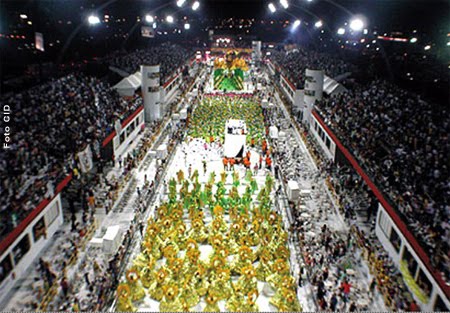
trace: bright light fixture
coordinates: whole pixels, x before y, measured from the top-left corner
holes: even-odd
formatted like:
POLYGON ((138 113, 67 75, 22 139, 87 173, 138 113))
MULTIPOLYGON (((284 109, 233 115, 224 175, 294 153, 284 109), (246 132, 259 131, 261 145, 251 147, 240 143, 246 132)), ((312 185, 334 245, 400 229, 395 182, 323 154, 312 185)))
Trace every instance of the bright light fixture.
POLYGON ((95 25, 100 23, 100 20, 98 16, 94 15, 90 15, 88 18, 88 23, 91 25, 95 25))
POLYGON ((364 26, 364 22, 359 18, 354 18, 350 23, 350 28, 354 31, 359 31, 363 30, 364 26))
POLYGON ((315 28, 321 28, 323 26, 323 22, 320 20, 318 21, 314 24, 315 28))
POLYGON ((192 10, 196 11, 200 6, 200 2, 199 1, 195 1, 192 6, 192 10))
POLYGON ((410 39, 411 44, 412 43, 415 43, 419 40, 415 37, 414 37, 410 39))
POLYGON ((22 19, 26 19, 29 17, 25 14, 20 14, 20 18, 22 19))
POLYGON ((431 45, 426 45, 424 48, 424 50, 430 50, 431 49, 431 45))
POLYGON ((187 0, 177 0, 176 4, 178 7, 182 7, 186 1, 187 0))
POLYGON ((174 21, 174 20, 173 16, 169 15, 166 17, 166 21, 169 23, 173 23, 174 21))
POLYGON ((286 9, 289 7, 289 4, 287 0, 280 0, 280 3, 283 8, 286 9))
POLYGON ((295 29, 301 25, 301 22, 298 18, 293 24, 293 29, 295 29))
POLYGON ((271 13, 275 13, 276 12, 276 8, 274 4, 273 3, 269 3, 268 7, 271 13))
POLYGON ((145 21, 149 23, 153 23, 154 21, 154 17, 148 14, 145 16, 145 21))
POLYGON ((185 30, 189 30, 190 28, 190 24, 189 23, 185 23, 184 26, 184 28, 185 30))
POLYGON ((447 42, 446 46, 450 46, 450 41, 448 42, 447 42))
POLYGON ((341 27, 341 28, 338 29, 337 34, 342 35, 344 35, 346 31, 345 30, 345 29, 341 27))

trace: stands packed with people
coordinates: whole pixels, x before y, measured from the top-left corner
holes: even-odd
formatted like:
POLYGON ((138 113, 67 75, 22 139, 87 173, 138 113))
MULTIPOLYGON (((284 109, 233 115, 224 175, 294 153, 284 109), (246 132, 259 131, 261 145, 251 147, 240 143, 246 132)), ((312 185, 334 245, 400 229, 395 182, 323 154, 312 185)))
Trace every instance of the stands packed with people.
POLYGON ((351 312, 374 311, 442 312, 450 310, 450 141, 448 53, 450 36, 444 10, 412 0, 377 7, 316 0, 312 6, 288 0, 271 2, 238 1, 232 6, 215 1, 171 0, 156 4, 102 0, 33 2, 16 0, 7 3, 1 17, 8 22, 0 35, 0 44, 4 49, 0 85, 4 141, 0 156, 0 311, 223 312, 351 312), (394 27, 379 16, 399 21, 394 27), (305 17, 304 5, 313 11, 305 17))
POLYGON ((448 159, 450 147, 448 138, 450 123, 441 116, 448 116, 448 108, 435 106, 421 99, 420 96, 404 90, 386 81, 377 80, 365 87, 358 87, 353 90, 323 100, 317 104, 318 111, 338 134, 345 146, 351 150, 385 194, 404 216, 410 228, 432 256, 432 262, 448 281, 450 277, 450 264, 448 255, 450 238, 449 215, 448 201, 450 190, 447 180, 449 176, 448 159))
POLYGON ((137 50, 133 52, 124 54, 120 53, 119 55, 115 54, 109 58, 108 63, 113 66, 132 74, 139 70, 139 69, 142 64, 153 65, 160 64, 160 79, 163 83, 170 78, 174 71, 184 64, 190 55, 190 51, 177 44, 167 43, 157 46, 155 46, 150 48, 137 50))
POLYGON ((105 82, 93 77, 89 77, 82 74, 72 74, 35 87, 21 93, 12 95, 2 101, 2 105, 8 105, 14 112, 14 125, 20 125, 20 131, 14 132, 14 139, 11 145, 12 149, 2 149, 2 155, 1 173, 2 179, 1 220, 0 238, 4 236, 15 227, 43 200, 51 197, 58 183, 62 181, 66 175, 70 174, 75 165, 75 154, 83 149, 86 143, 93 143, 94 155, 98 156, 100 143, 113 129, 115 120, 122 120, 135 111, 142 103, 142 99, 138 96, 128 99, 122 98, 105 82))
POLYGON ((352 65, 349 64, 340 59, 333 57, 326 53, 322 53, 301 48, 297 48, 289 52, 285 52, 275 51, 271 52, 271 60, 273 61, 283 69, 283 73, 292 83, 296 84, 296 88, 303 89, 305 82, 305 71, 307 68, 312 69, 322 69, 328 77, 334 78, 339 75, 352 71, 352 65))

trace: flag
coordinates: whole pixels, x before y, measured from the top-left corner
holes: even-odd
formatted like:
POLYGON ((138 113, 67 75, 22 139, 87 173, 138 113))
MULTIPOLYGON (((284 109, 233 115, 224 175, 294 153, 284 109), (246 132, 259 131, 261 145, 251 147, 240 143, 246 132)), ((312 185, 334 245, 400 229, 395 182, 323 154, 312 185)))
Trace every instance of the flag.
POLYGON ((115 121, 115 128, 116 134, 120 135, 120 134, 122 130, 122 126, 120 120, 121 119, 119 119, 115 121))
POLYGON ((92 152, 89 144, 83 151, 82 151, 78 153, 79 166, 82 172, 86 173, 87 172, 91 171, 93 167, 92 152))

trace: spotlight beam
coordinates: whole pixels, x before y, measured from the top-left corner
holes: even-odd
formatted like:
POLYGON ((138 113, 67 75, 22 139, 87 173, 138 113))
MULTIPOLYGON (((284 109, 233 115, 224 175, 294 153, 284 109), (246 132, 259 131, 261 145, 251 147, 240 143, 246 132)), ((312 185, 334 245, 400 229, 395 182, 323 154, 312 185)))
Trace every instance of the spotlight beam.
POLYGON ((281 0, 279 1, 281 5, 284 9, 288 9, 289 5, 289 4, 287 0, 281 0))
POLYGON ((268 7, 271 12, 271 13, 275 13, 277 11, 275 5, 273 3, 269 3, 268 6, 268 7))
POLYGON ((90 25, 93 25, 100 24, 100 20, 98 16, 96 15, 90 15, 87 20, 90 25))
POLYGON ((361 18, 355 17, 350 22, 350 29, 351 29, 356 32, 359 32, 363 30, 365 26, 365 24, 361 18))
MULTIPOLYGON (((56 63, 59 65, 63 59, 65 53, 70 46, 70 45, 75 37, 80 31, 84 25, 84 21, 81 21, 78 25, 71 33, 65 42, 57 58, 56 63)), ((97 8, 96 11, 100 11, 108 7, 112 4, 118 1, 119 0, 109 0, 97 8)), ((152 10, 154 10, 155 11, 168 6, 170 5, 170 2, 167 2, 162 5, 152 10)))
MULTIPOLYGON (((309 10, 300 6, 299 6, 295 4, 291 4, 292 7, 296 8, 309 15, 313 17, 314 17, 315 20, 322 20, 321 18, 309 10)), ((327 30, 331 32, 331 29, 326 25, 328 24, 324 23, 327 30)))

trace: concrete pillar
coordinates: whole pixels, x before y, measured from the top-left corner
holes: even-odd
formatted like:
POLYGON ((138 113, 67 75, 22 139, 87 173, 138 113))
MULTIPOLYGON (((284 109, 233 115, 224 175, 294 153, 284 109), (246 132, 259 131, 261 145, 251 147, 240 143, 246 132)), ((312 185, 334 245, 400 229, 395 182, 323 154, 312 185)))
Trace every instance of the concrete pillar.
POLYGON ((160 88, 161 90, 160 81, 160 65, 155 65, 151 66, 147 65, 141 65, 142 83, 141 89, 143 98, 144 106, 144 113, 146 122, 151 122, 156 121, 161 119, 163 115, 162 108, 161 99, 160 94, 161 96, 160 88))
POLYGON ((262 56, 261 49, 261 41, 252 41, 252 58, 254 62, 261 61, 262 56))
POLYGON ((317 100, 321 100, 323 95, 324 70, 314 70, 306 69, 305 74, 306 79, 305 83, 304 96, 304 109, 303 120, 306 124, 309 121, 313 107, 316 101, 317 100))

